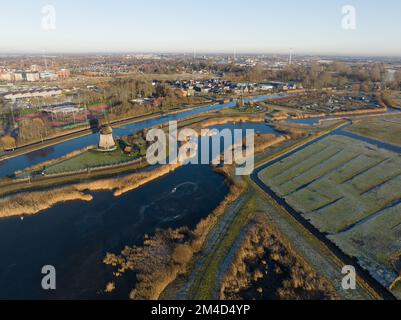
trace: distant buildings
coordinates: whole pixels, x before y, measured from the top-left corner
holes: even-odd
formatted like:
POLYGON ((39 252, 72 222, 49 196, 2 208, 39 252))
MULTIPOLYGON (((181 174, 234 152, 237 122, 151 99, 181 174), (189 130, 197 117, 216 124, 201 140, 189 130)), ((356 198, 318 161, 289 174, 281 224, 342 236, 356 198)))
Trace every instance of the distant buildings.
POLYGON ((53 73, 55 72, 49 71, 44 71, 40 73, 40 79, 47 80, 53 80, 57 79, 57 74, 53 73))
POLYGON ((46 89, 42 89, 24 90, 11 92, 7 92, 2 94, 5 100, 14 100, 31 98, 38 97, 50 97, 60 95, 62 94, 62 90, 58 88, 48 88, 46 89))
POLYGON ((131 103, 141 105, 148 105, 152 104, 152 103, 154 99, 150 98, 137 98, 139 99, 134 99, 130 100, 131 103))
POLYGON ((69 78, 70 76, 70 71, 67 69, 62 69, 60 70, 59 70, 57 74, 58 78, 62 79, 69 78))
POLYGON ((42 80, 52 80, 70 78, 70 71, 67 69, 61 69, 56 73, 52 71, 46 70, 42 72, 40 67, 36 65, 32 65, 29 70, 11 70, 4 68, 0 67, 0 80, 12 82, 34 82, 42 80))
POLYGON ((39 72, 30 72, 26 73, 26 80, 30 82, 38 81, 40 80, 40 76, 39 72))
POLYGON ((12 75, 7 69, 0 67, 0 80, 7 81, 12 81, 13 77, 12 75))
POLYGON ((68 115, 82 112, 82 109, 77 107, 77 105, 74 105, 70 104, 68 105, 64 105, 54 106, 48 107, 43 109, 44 112, 55 115, 61 114, 64 115, 68 115))
POLYGON ((176 81, 169 83, 173 88, 179 91, 182 96, 192 96, 196 94, 200 95, 205 94, 217 94, 234 93, 236 94, 253 93, 257 91, 273 92, 286 91, 291 90, 302 89, 302 84, 291 82, 280 82, 274 81, 258 83, 245 82, 243 83, 237 83, 222 79, 208 79, 206 80, 190 80, 176 81))
POLYGON ((22 81, 26 80, 26 73, 22 71, 16 71, 18 72, 14 72, 13 77, 14 79, 12 80, 17 81, 22 81))
POLYGON ((272 91, 274 88, 274 86, 270 84, 266 84, 262 83, 260 84, 259 85, 259 89, 262 91, 272 91))

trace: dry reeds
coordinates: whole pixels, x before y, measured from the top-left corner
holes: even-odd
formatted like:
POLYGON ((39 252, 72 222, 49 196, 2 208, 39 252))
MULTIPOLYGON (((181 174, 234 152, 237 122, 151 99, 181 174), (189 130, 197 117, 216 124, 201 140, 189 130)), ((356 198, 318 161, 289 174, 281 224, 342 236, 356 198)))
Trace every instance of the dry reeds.
MULTIPOLYGON (((185 227, 175 230, 158 230, 154 236, 146 239, 143 247, 126 247, 120 255, 109 254, 105 257, 104 262, 117 268, 119 270, 114 275, 119 276, 123 273, 128 270, 134 271, 137 276, 137 282, 135 287, 130 294, 130 298, 136 300, 153 300, 158 299, 160 295, 169 284, 175 280, 178 275, 185 273, 189 262, 194 254, 200 251, 208 234, 216 224, 220 216, 224 213, 228 206, 240 196, 245 189, 245 185, 240 182, 234 183, 231 179, 227 179, 231 182, 230 192, 222 203, 206 218, 199 222, 194 230, 190 230, 185 227)), ((218 171, 228 177, 229 173, 231 169, 226 167, 218 171)))
POLYGON ((51 191, 41 192, 33 192, 20 194, 0 199, 0 218, 23 215, 31 215, 47 209, 58 203, 75 200, 88 201, 92 201, 92 196, 79 191, 71 187, 51 191))
POLYGON ((0 218, 23 215, 29 215, 36 214, 53 206, 58 203, 76 200, 91 201, 93 196, 84 193, 89 190, 93 191, 110 190, 114 191, 114 196, 120 196, 125 193, 140 187, 175 170, 180 167, 180 163, 175 165, 169 165, 161 166, 151 171, 131 174, 124 177, 109 179, 104 179, 90 182, 86 182, 66 187, 59 188, 48 191, 42 191, 28 192, 15 195, 0 199, 0 218))
POLYGON ((264 214, 257 213, 253 227, 248 232, 245 239, 237 253, 236 257, 225 277, 220 292, 220 298, 224 300, 231 299, 239 300, 243 298, 243 292, 248 291, 254 287, 255 296, 252 298, 259 299, 288 299, 292 300, 305 299, 334 299, 335 295, 334 291, 325 279, 315 273, 305 260, 298 256, 289 245, 281 240, 282 236, 270 226, 269 222, 264 214))

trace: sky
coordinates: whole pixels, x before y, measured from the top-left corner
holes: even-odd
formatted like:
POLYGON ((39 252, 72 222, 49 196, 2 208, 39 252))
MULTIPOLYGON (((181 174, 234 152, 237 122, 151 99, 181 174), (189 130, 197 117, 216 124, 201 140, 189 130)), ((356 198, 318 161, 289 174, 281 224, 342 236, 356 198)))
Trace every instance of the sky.
POLYGON ((401 1, 397 0, 303 0, 271 1, 267 0, 96 0, 0 0, 0 53, 43 53, 142 52, 165 52, 230 53, 288 53, 292 47, 295 54, 347 55, 376 55, 401 56, 400 32, 401 28, 401 1), (352 5, 355 9, 355 29, 343 29, 342 24, 345 15, 341 12, 344 5, 352 5), (47 5, 52 5, 56 11, 54 16, 49 11, 42 13, 43 8, 47 5))

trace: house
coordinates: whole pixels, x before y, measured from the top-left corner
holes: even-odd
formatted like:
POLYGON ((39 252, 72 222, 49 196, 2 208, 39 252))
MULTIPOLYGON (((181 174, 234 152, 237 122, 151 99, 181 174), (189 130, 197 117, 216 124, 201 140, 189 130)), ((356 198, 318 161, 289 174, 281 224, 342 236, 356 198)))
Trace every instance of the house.
POLYGON ((119 140, 118 142, 121 149, 125 154, 131 154, 133 152, 134 148, 134 147, 125 141, 123 140, 119 140))
POLYGON ((37 97, 49 97, 53 96, 60 95, 62 94, 62 90, 58 88, 50 88, 48 89, 37 89, 21 91, 8 92, 3 95, 5 99, 10 100, 25 99, 37 97))
POLYGON ((261 83, 260 85, 259 83, 259 90, 264 91, 271 91, 275 88, 272 85, 268 84, 261 83))
POLYGON ((39 72, 27 72, 26 75, 26 80, 30 82, 39 81, 40 79, 40 77, 39 72))
POLYGON ((148 105, 152 103, 153 101, 153 99, 151 98, 136 98, 138 99, 133 99, 129 101, 134 104, 144 105, 148 105))

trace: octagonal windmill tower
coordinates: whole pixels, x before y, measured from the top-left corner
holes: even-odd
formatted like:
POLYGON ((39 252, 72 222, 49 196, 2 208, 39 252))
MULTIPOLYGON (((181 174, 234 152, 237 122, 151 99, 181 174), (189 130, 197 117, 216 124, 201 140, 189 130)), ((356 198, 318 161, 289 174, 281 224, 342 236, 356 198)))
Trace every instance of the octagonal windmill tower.
POLYGON ((103 125, 100 131, 100 138, 98 147, 99 151, 108 152, 116 150, 117 147, 113 137, 113 133, 112 129, 110 125, 103 125))

